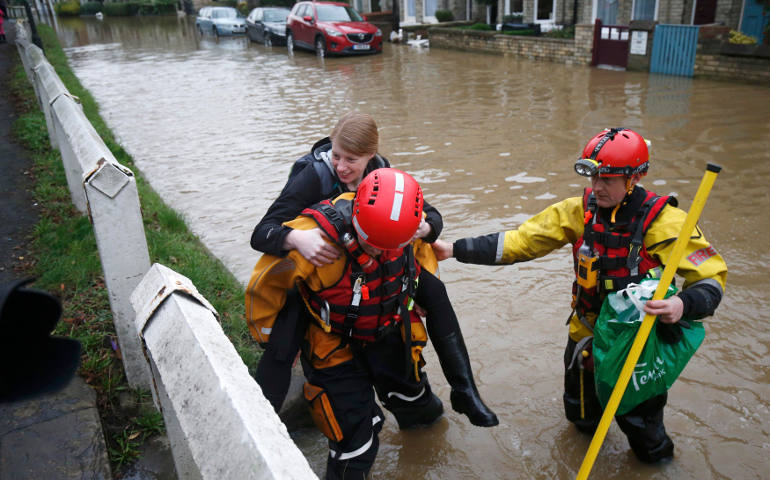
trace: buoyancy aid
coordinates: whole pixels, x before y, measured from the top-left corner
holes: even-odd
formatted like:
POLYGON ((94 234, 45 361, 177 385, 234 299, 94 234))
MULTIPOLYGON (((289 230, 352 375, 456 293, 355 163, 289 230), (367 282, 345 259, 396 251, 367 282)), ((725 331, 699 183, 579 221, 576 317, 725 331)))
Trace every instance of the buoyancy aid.
POLYGON ((601 308, 602 302, 607 294, 625 288, 628 284, 639 281, 652 269, 660 266, 660 262, 649 254, 643 242, 644 235, 667 203, 676 206, 677 202, 674 197, 657 195, 637 187, 641 192, 632 196, 627 207, 634 212, 629 222, 612 224, 598 213, 596 200, 590 188, 585 189, 583 199, 585 226, 584 233, 573 246, 576 280, 578 274, 578 260, 581 246, 587 245, 596 259, 598 272, 596 284, 590 288, 579 286, 577 279, 573 284, 573 294, 575 298, 575 312, 585 325, 586 314, 590 313, 593 320, 601 308))
MULTIPOLYGON (((328 237, 340 246, 347 256, 345 272, 334 285, 319 291, 313 291, 300 285, 300 290, 311 314, 325 331, 366 342, 373 342, 401 326, 404 321, 421 323, 419 317, 411 309, 420 267, 415 259, 411 244, 405 247, 400 255, 390 255, 376 259, 369 256, 363 251, 352 233, 351 225, 352 201, 341 199, 335 203, 324 201, 304 210, 301 215, 310 216, 328 237)), ((411 335, 406 335, 405 341, 409 344, 411 335)))

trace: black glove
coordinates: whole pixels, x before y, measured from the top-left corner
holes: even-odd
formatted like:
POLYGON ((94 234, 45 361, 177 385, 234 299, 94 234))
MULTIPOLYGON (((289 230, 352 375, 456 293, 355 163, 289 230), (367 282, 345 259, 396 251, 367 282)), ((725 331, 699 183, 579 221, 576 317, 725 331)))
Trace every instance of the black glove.
POLYGON ((689 324, 685 320, 681 320, 672 324, 665 323, 658 321, 656 324, 656 331, 660 340, 668 344, 674 344, 679 342, 683 336, 682 328, 689 328, 689 324))

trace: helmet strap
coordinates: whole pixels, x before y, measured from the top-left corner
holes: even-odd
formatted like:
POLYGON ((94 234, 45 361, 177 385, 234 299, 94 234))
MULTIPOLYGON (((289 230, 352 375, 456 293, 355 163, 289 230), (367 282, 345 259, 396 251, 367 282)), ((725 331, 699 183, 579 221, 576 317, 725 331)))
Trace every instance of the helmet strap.
POLYGON ((626 194, 623 200, 616 205, 612 212, 611 217, 611 223, 615 223, 616 219, 616 214, 621 206, 627 203, 633 191, 634 185, 632 181, 632 176, 626 176, 626 194))

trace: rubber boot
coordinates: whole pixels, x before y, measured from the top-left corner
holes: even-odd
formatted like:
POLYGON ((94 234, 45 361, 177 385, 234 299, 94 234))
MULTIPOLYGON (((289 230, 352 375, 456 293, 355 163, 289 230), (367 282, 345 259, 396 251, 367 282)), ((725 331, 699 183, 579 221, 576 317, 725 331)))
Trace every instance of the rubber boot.
POLYGON ((440 418, 443 413, 443 405, 440 399, 430 391, 430 398, 427 404, 422 406, 406 405, 386 405, 386 408, 393 413, 401 430, 413 429, 423 427, 430 425, 440 418))
POLYGON ((491 427, 499 424, 497 416, 485 405, 480 396, 474 381, 467 350, 462 337, 456 331, 441 339, 431 339, 436 350, 444 374, 452 389, 450 396, 452 407, 455 411, 467 415, 473 425, 484 427, 491 427))

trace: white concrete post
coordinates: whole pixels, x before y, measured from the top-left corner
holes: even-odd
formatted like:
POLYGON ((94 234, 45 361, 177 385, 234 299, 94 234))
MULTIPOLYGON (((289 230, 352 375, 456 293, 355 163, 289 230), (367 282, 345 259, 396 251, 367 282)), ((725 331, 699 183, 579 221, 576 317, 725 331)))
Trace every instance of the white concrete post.
POLYGON ((154 264, 130 298, 137 314, 136 326, 143 340, 146 356, 151 365, 155 398, 163 413, 179 479, 297 480, 318 479, 290 437, 218 323, 214 309, 187 278, 162 265, 154 264))
MULTIPOLYGON (((151 268, 135 178, 130 170, 117 163, 100 160, 95 171, 84 180, 85 191, 108 294, 125 370, 129 384, 135 388, 151 388, 151 374, 143 356, 141 344, 135 325, 135 313, 130 302, 130 296, 144 275, 151 268)), ((91 158, 99 155, 99 149, 106 148, 100 141, 101 147, 91 153, 91 158)))
POLYGON ((54 99, 51 105, 51 115, 54 122, 53 130, 57 136, 58 143, 73 204, 80 212, 87 213, 87 207, 83 183, 85 176, 95 169, 101 162, 118 163, 85 116, 79 104, 71 97, 67 95, 61 95, 54 99))
POLYGON ((32 73, 29 67, 29 60, 27 52, 27 48, 31 45, 28 34, 23 21, 16 20, 15 25, 15 40, 20 57, 28 79, 32 80, 32 73))
POLYGON ((51 103, 57 99, 60 95, 69 95, 68 91, 49 62, 45 61, 40 63, 32 69, 34 74, 34 82, 37 86, 41 108, 44 113, 48 130, 50 143, 53 148, 58 148, 58 143, 51 112, 51 103))
POLYGON ((48 63, 47 59, 41 49, 32 43, 26 43, 24 50, 24 54, 27 60, 27 62, 22 61, 28 79, 32 85, 41 110, 43 109, 43 103, 41 96, 40 87, 35 79, 35 69, 43 64, 48 63))

